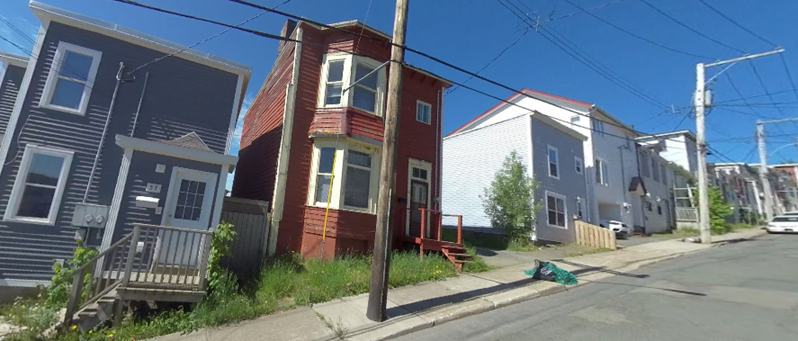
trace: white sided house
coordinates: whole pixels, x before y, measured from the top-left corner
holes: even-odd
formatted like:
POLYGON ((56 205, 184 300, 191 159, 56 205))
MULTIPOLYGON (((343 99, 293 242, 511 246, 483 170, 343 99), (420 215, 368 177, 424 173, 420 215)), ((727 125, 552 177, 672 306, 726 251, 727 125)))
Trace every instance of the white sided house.
POLYGON ((584 220, 597 225, 607 220, 619 220, 633 227, 633 202, 627 189, 633 177, 637 175, 637 155, 634 142, 635 134, 633 129, 625 125, 594 105, 532 90, 525 89, 512 98, 519 106, 501 105, 508 107, 494 114, 495 109, 487 112, 455 131, 452 135, 479 127, 503 121, 535 111, 550 117, 559 124, 568 126, 586 138, 583 144, 584 155, 583 163, 587 184, 587 197, 584 204, 584 220))
MULTIPOLYGON (((583 219, 586 215, 587 195, 586 172, 583 147, 587 138, 569 127, 536 110, 525 110, 506 103, 501 103, 483 114, 475 120, 443 138, 442 212, 462 212, 464 228, 488 230, 492 227, 490 219, 484 212, 482 197, 506 159, 512 152, 516 152, 539 187, 535 194, 535 199, 540 205, 540 210, 536 215, 536 238, 541 241, 562 242, 573 242, 575 238, 574 220, 583 219)), ((517 93, 506 101, 522 106, 531 100, 517 93)))

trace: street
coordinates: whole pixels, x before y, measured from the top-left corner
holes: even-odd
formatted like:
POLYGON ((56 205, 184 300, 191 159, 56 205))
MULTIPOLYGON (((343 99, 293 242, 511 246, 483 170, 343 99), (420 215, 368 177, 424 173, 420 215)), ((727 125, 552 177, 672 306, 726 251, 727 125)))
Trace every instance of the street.
POLYGON ((568 291, 462 319, 404 336, 397 340, 665 340, 794 340, 798 332, 798 235, 768 235, 757 239, 728 244, 719 248, 652 265, 627 274, 613 277, 568 291))

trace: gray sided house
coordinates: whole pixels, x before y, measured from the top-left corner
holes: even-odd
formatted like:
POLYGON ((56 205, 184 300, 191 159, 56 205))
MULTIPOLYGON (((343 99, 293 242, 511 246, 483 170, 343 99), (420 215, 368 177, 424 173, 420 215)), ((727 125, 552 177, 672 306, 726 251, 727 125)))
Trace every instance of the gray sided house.
POLYGON ((230 155, 234 127, 251 71, 249 67, 190 49, 148 65, 153 59, 182 50, 182 46, 111 24, 32 1, 29 7, 42 23, 29 61, 4 64, 8 57, 1 57, 5 70, 0 96, 0 127, 4 128, 0 157, 0 286, 29 287, 47 283, 52 277, 52 264, 70 258, 78 238, 90 246, 106 249, 132 231, 134 222, 200 230, 212 229, 219 223, 226 179, 237 163, 237 157, 230 155))
POLYGON ((575 217, 584 216, 586 189, 583 149, 584 136, 544 115, 536 112, 520 115, 509 115, 503 120, 502 110, 515 109, 504 103, 480 117, 494 116, 497 120, 487 119, 488 123, 478 125, 467 130, 459 131, 444 138, 443 147, 442 205, 444 212, 463 212, 463 225, 469 228, 486 231, 492 228, 489 217, 485 214, 481 197, 485 189, 490 187, 496 173, 500 169, 506 157, 514 150, 521 157, 531 175, 540 184, 534 198, 540 205, 540 211, 536 213, 536 236, 538 240, 563 243, 575 241, 575 217))

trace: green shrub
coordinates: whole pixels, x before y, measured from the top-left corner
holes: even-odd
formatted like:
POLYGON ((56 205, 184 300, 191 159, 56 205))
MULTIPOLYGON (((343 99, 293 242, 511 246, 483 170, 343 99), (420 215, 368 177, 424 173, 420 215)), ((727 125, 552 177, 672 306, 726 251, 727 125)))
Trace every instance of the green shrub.
POLYGON ((492 226, 503 231, 513 240, 528 240, 534 231, 535 215, 540 209, 540 205, 535 203, 534 193, 538 187, 537 183, 529 176, 526 166, 516 151, 512 151, 506 158, 501 169, 496 173, 490 187, 484 189, 484 194, 481 198, 486 215, 490 218, 492 226))
MULTIPOLYGON (((48 307, 53 308, 65 306, 69 298, 69 294, 73 279, 73 274, 76 269, 86 264, 99 253, 96 249, 82 246, 82 242, 78 241, 77 246, 73 252, 73 257, 65 261, 64 266, 58 264, 54 264, 53 269, 54 275, 49 286, 46 290, 44 304, 48 307)), ((87 272, 84 279, 83 291, 82 295, 85 295, 90 286, 92 274, 87 272)))

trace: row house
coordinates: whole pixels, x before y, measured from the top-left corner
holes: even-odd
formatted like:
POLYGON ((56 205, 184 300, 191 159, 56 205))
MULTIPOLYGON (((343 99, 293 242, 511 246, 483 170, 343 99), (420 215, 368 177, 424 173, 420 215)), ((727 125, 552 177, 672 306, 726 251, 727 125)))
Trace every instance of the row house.
POLYGON ((758 177, 758 170, 754 167, 748 164, 742 163, 715 163, 708 165, 708 176, 711 184, 715 185, 724 197, 727 203, 731 205, 733 210, 730 220, 735 223, 751 223, 764 216, 764 192, 760 181, 758 177))
POLYGON ((775 193, 785 211, 790 212, 798 211, 798 164, 782 164, 778 165, 770 165, 771 169, 781 174, 780 175, 781 188, 775 193))
MULTIPOLYGON (((281 35, 306 43, 284 42, 280 44, 276 61, 244 120, 238 166, 231 196, 271 202, 273 235, 270 239, 269 253, 300 252, 304 257, 329 258, 353 252, 362 253, 372 249, 374 240, 378 186, 382 148, 391 36, 357 21, 342 22, 322 27, 303 21, 297 22, 288 20, 281 35), (361 39, 350 34, 352 32, 368 36, 361 39)), ((391 234, 393 248, 400 248, 408 240, 414 242, 437 237, 429 216, 423 222, 421 209, 440 211, 440 156, 442 135, 443 91, 451 86, 451 82, 419 68, 407 66, 403 70, 397 146, 396 190, 392 195, 393 204, 391 234)))
MULTIPOLYGON (((248 66, 203 53, 146 34, 37 2, 30 2, 30 8, 41 23, 30 58, 0 53, 2 68, 0 90, 0 192, 0 296, 15 295, 13 288, 29 288, 50 283, 54 262, 61 263, 72 256, 77 240, 103 251, 118 247, 122 239, 130 238, 135 224, 172 227, 186 231, 208 231, 219 223, 226 179, 238 160, 230 154, 235 123, 251 73, 248 66), (153 63, 149 62, 170 54, 175 55, 153 63)), ((137 245, 139 266, 154 269, 180 264, 196 267, 200 248, 194 240, 174 238, 169 246, 161 239, 137 245), (183 250, 188 258, 165 257, 183 250)), ((100 276, 110 276, 101 263, 95 268, 100 276)))
POLYGON ((645 233, 655 233, 664 232, 676 226, 673 199, 671 195, 674 181, 678 176, 671 165, 660 155, 665 152, 666 144, 664 140, 656 140, 653 144, 651 139, 637 145, 639 169, 639 175, 633 180, 629 190, 637 195, 637 201, 633 203, 635 228, 645 233))

